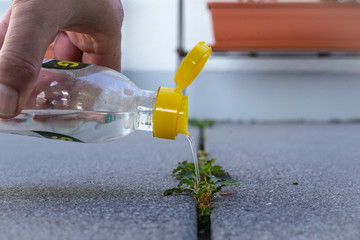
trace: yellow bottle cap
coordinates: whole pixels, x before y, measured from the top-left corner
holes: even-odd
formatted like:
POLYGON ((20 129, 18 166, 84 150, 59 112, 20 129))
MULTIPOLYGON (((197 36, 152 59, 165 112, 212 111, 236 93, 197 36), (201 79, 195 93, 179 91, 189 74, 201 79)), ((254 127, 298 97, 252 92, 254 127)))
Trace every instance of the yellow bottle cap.
POLYGON ((194 80, 201 71, 206 63, 211 53, 211 47, 206 46, 204 42, 199 42, 187 55, 182 62, 177 71, 174 80, 176 84, 178 84, 177 88, 179 88, 183 90, 189 86, 194 80))
POLYGON ((155 108, 152 120, 153 124, 153 133, 155 137, 170 139, 175 139, 178 133, 188 135, 188 97, 182 95, 182 90, 189 86, 201 71, 209 57, 211 53, 211 47, 206 46, 204 42, 200 42, 190 51, 181 64, 175 76, 175 82, 178 84, 176 88, 170 88, 160 87, 157 96, 155 104, 155 108))

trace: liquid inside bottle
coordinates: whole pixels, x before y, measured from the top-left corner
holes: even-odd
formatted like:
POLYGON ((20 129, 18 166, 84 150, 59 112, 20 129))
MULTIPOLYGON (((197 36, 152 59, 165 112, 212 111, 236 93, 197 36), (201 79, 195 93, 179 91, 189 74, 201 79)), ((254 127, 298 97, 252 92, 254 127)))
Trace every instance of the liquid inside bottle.
POLYGON ((135 130, 153 131, 152 120, 156 97, 156 92, 142 90, 138 88, 126 77, 120 73, 112 70, 94 65, 88 65, 70 70, 62 69, 56 69, 56 64, 54 69, 43 68, 35 87, 29 98, 24 110, 17 117, 10 119, 0 119, 0 132, 4 132, 63 140, 93 143, 108 142, 129 134, 135 130))

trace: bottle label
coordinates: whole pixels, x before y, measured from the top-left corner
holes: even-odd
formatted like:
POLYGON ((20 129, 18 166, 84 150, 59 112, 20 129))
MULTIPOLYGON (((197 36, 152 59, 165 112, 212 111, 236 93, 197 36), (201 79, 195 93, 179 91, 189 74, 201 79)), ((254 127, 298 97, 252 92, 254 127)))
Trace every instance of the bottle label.
POLYGON ((84 142, 76 138, 69 136, 57 133, 50 132, 44 131, 35 131, 17 130, 1 130, 1 132, 6 133, 14 134, 18 135, 29 136, 45 138, 51 139, 58 140, 73 142, 77 142, 84 143, 84 142))
POLYGON ((86 64, 77 62, 68 61, 50 60, 45 60, 44 62, 43 60, 42 68, 55 69, 68 70, 72 70, 81 69, 90 66, 90 64, 86 64))
POLYGON ((41 136, 41 137, 50 139, 66 141, 75 142, 82 142, 82 143, 84 142, 80 140, 73 137, 57 133, 42 131, 31 131, 38 134, 41 136))

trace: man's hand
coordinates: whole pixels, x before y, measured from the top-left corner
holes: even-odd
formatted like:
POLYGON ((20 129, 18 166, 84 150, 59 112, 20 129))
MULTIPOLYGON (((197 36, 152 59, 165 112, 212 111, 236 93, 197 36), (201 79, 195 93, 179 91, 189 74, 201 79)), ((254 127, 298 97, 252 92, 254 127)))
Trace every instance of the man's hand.
POLYGON ((105 66, 120 71, 121 65, 121 29, 123 17, 123 8, 120 0, 13 0, 12 6, 5 15, 0 25, 0 118, 11 118, 20 113, 34 87, 40 71, 44 55, 50 43, 55 41, 54 50, 55 59, 78 61, 105 66))

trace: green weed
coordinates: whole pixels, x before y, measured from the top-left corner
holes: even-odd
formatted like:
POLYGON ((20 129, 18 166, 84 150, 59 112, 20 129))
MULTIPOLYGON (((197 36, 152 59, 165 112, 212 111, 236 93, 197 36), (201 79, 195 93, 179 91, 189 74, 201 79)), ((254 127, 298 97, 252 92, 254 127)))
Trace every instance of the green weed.
POLYGON ((219 193, 224 186, 238 185, 242 183, 233 180, 227 172, 223 170, 222 166, 215 164, 216 158, 208 159, 206 151, 199 151, 198 154, 199 164, 200 180, 199 184, 196 179, 194 163, 190 163, 187 161, 180 162, 177 167, 172 172, 179 181, 178 186, 164 191, 165 196, 175 193, 181 193, 185 192, 191 194, 197 202, 198 214, 198 224, 207 230, 209 228, 211 212, 213 208, 213 202, 215 198, 219 196, 219 193))

